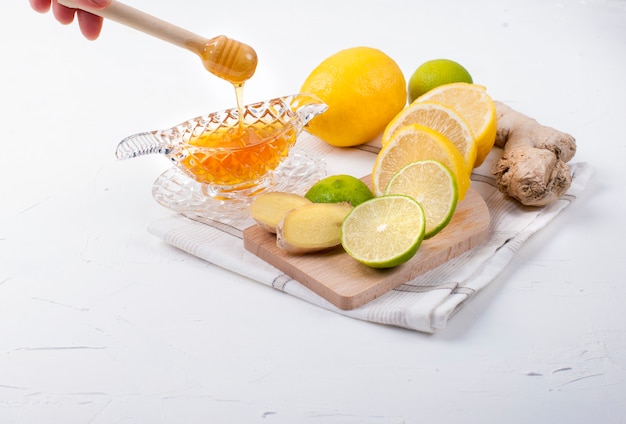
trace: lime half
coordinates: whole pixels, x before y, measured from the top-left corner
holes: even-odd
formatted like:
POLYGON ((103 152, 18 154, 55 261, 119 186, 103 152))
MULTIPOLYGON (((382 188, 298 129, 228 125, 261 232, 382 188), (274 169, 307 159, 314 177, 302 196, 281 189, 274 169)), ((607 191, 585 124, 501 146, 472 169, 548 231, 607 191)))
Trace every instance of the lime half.
POLYGON ((361 263, 374 268, 391 268, 406 262, 414 256, 423 240, 425 229, 425 218, 422 206, 411 197, 404 195, 389 195, 374 198, 361 204, 353 209, 343 222, 341 238, 342 246, 348 254, 361 263))
POLYGON ((344 174, 340 174, 327 177, 319 181, 311 187, 304 196, 313 203, 341 203, 346 202, 354 206, 372 198, 373 194, 367 185, 359 179, 353 176, 344 174))
POLYGON ((385 194, 405 194, 415 199, 423 208, 426 220, 425 239, 431 238, 442 230, 451 220, 457 205, 458 197, 458 189, 456 179, 450 170, 440 162, 433 160, 424 160, 410 163, 398 171, 391 179, 387 186, 385 194))

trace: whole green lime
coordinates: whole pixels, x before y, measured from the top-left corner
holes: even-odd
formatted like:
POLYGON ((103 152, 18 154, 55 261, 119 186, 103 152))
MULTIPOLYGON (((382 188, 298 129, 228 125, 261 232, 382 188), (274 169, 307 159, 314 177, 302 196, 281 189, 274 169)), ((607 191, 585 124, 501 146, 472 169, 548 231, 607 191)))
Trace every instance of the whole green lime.
POLYGON ((317 182, 309 189, 305 195, 306 198, 315 203, 339 203, 346 202, 354 206, 364 202, 374 197, 373 193, 367 185, 359 179, 353 176, 344 174, 340 174, 327 177, 317 182))
POLYGON ((473 83, 473 80, 469 72, 461 65, 453 60, 445 59, 435 59, 423 63, 416 69, 409 80, 408 86, 409 98, 410 103, 422 95, 434 88, 445 84, 458 82, 473 83))

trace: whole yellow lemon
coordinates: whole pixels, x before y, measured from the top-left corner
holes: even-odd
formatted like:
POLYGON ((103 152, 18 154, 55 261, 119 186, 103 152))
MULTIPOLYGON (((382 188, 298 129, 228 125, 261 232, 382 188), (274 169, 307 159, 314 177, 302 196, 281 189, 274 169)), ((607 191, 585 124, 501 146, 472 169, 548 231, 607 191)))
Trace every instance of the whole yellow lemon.
POLYGON ((369 47, 353 47, 338 52, 327 58, 314 69, 301 87, 301 92, 313 94, 317 96, 328 105, 328 109, 309 123, 307 131, 332 145, 342 147, 353 146, 365 143, 377 137, 396 114, 406 105, 407 97, 406 83, 403 73, 396 62, 380 50, 369 47))

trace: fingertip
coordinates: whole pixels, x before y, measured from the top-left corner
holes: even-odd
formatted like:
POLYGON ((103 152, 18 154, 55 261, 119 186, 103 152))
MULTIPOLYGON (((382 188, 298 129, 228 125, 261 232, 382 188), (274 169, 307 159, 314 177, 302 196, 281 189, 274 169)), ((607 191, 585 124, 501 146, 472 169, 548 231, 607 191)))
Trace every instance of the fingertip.
POLYGON ((61 5, 56 2, 52 2, 52 11, 54 16, 56 20, 62 24, 67 25, 73 22, 74 18, 74 15, 76 11, 75 9, 71 9, 61 5))
POLYGON ((81 31, 83 35, 87 40, 91 41, 95 41, 99 36, 101 31, 98 29, 82 30, 81 28, 81 31))
POLYGON ((39 13, 46 13, 50 10, 51 4, 51 0, 29 0, 30 5, 33 10, 39 13))
POLYGON ((76 12, 79 25, 81 32, 86 39, 93 41, 97 39, 100 35, 103 24, 103 19, 95 15, 80 10, 76 12))

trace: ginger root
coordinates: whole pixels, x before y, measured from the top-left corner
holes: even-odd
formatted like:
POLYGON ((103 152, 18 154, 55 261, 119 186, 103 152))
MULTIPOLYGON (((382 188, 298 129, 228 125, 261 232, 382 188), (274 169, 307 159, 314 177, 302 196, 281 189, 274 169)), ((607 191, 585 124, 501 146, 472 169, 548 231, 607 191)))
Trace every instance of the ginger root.
POLYGON ((276 233, 276 228, 280 222, 289 211, 295 208, 312 202, 303 196, 294 193, 282 192, 266 192, 258 195, 252 202, 249 207, 249 211, 251 216, 261 228, 271 233, 276 233))
POLYGON ((276 240, 277 246, 292 254, 304 254, 328 249, 341 244, 341 228, 343 221, 353 208, 350 203, 313 203, 290 210, 276 228, 276 240))
POLYGON ((491 172, 496 178, 498 189, 502 192, 516 199, 524 205, 533 206, 543 206, 561 197, 569 188, 571 184, 571 173, 566 163, 573 157, 576 151, 575 139, 570 135, 549 127, 540 124, 535 120, 517 111, 502 103, 496 101, 497 123, 497 129, 495 145, 504 148, 504 154, 491 168, 491 172))

